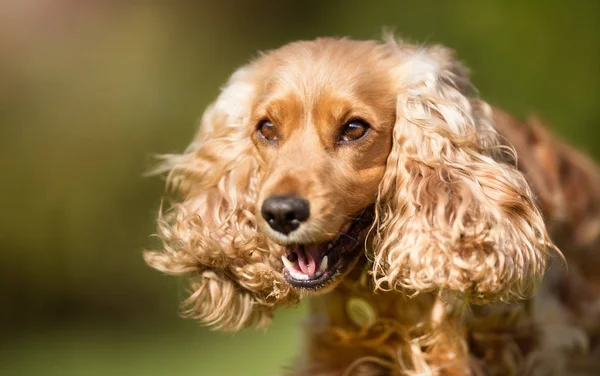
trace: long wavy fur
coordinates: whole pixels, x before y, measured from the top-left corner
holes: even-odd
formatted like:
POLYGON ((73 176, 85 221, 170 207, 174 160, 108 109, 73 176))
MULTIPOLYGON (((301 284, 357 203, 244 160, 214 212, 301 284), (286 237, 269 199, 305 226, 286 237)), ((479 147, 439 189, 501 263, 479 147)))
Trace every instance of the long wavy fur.
POLYGON ((488 104, 469 96, 469 83, 466 71, 453 57, 451 51, 440 47, 422 49, 400 45, 389 42, 403 61, 398 66, 398 83, 403 86, 398 97, 397 118, 393 135, 393 145, 379 190, 374 228, 374 274, 377 286, 382 289, 408 289, 419 293, 439 289, 456 291, 474 301, 512 300, 529 296, 540 282, 546 267, 547 247, 551 245, 542 217, 536 206, 530 189, 523 175, 509 161, 516 159, 511 149, 501 147, 488 104))
POLYGON ((260 174, 244 122, 249 114, 249 97, 240 97, 240 92, 248 96, 252 95, 252 87, 245 82, 251 78, 250 67, 235 74, 214 104, 210 106, 203 117, 199 134, 184 155, 165 155, 156 172, 168 171, 167 186, 178 196, 175 204, 164 214, 160 213, 158 235, 163 244, 163 252, 145 252, 145 260, 151 266, 165 273, 188 276, 190 280, 190 294, 183 304, 183 314, 218 329, 235 330, 254 325, 259 327, 267 324, 275 307, 296 302, 297 298, 278 271, 282 268, 276 249, 271 249, 264 235, 257 230, 254 208, 260 182, 260 174))

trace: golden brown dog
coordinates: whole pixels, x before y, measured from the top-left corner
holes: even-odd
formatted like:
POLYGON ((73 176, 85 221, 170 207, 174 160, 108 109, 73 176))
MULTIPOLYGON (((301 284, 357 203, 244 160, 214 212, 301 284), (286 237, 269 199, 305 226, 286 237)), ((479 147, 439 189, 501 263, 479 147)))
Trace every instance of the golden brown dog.
POLYGON ((311 297, 311 312, 306 347, 293 368, 293 375, 526 375, 600 374, 593 361, 600 321, 599 233, 600 229, 600 178, 592 161, 553 138, 537 121, 523 123, 474 96, 467 72, 447 48, 415 46, 390 39, 384 42, 329 39, 293 43, 265 54, 235 72, 217 100, 205 111, 197 137, 183 155, 166 156, 160 170, 168 172, 168 185, 179 194, 173 207, 158 219, 164 251, 145 253, 148 264, 166 273, 190 276, 192 293, 184 303, 185 315, 228 331, 267 324, 274 309, 311 297), (554 240, 570 265, 567 274, 554 240))

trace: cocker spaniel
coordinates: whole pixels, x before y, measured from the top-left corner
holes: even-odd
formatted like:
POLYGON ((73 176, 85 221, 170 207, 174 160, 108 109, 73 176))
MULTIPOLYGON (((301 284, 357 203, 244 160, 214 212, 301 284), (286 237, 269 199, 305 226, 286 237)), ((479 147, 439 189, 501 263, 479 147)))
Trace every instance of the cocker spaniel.
POLYGON ((183 304, 184 315, 219 329, 232 330, 266 325, 277 307, 293 305, 303 298, 310 298, 306 346, 289 373, 295 375, 533 375, 600 374, 600 178, 595 165, 588 158, 554 138, 538 120, 522 122, 476 97, 466 69, 448 48, 417 46, 389 38, 383 42, 326 38, 292 43, 262 55, 236 71, 202 117, 199 133, 184 154, 164 156, 159 171, 166 172, 168 185, 176 194, 172 208, 159 215, 159 234, 165 249, 144 254, 149 265, 165 273, 190 277, 190 294, 183 304))

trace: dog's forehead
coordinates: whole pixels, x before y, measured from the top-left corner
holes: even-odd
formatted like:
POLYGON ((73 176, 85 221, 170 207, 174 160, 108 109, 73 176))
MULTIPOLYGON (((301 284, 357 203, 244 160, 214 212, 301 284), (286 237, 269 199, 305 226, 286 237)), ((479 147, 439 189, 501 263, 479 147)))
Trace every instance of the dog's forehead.
POLYGON ((255 77, 254 84, 256 90, 252 107, 252 118, 256 121, 267 118, 277 125, 282 137, 279 142, 299 129, 316 129, 322 139, 330 139, 339 124, 353 117, 360 118, 372 124, 386 124, 393 120, 396 100, 395 90, 390 77, 389 61, 385 59, 384 46, 375 42, 365 42, 346 40, 316 40, 318 41, 293 43, 263 56, 255 67, 260 73, 255 77))
POLYGON ((388 73, 382 66, 380 57, 383 46, 371 41, 360 41, 329 39, 319 39, 314 41, 292 43, 264 56, 266 65, 263 89, 269 92, 286 91, 293 91, 307 99, 315 98, 324 93, 337 93, 349 95, 354 95, 368 87, 374 87, 378 82, 385 83, 388 73))

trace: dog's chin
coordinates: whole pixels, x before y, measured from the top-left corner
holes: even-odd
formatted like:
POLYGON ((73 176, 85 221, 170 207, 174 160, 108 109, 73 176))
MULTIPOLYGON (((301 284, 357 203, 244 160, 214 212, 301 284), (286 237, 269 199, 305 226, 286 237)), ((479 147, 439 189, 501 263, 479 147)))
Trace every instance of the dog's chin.
POLYGON ((284 246, 285 253, 282 257, 284 279, 294 288, 305 292, 318 293, 327 292, 334 288, 355 265, 364 253, 365 238, 370 227, 373 222, 373 211, 369 208, 364 210, 351 222, 342 227, 334 238, 328 242, 314 243, 304 243, 288 244, 284 246))

